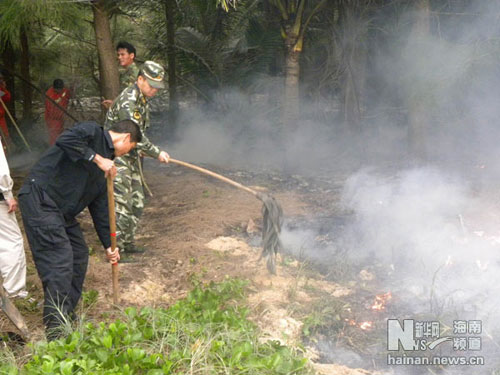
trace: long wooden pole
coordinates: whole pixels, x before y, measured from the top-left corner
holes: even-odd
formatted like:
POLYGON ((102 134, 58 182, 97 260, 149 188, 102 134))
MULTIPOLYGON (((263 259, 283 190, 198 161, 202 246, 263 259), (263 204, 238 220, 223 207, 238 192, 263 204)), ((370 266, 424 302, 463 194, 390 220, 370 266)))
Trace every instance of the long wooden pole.
POLYGON ((208 175, 225 182, 250 193, 257 197, 260 197, 258 192, 239 183, 226 177, 206 169, 189 163, 171 158, 169 158, 169 162, 193 169, 208 175))
POLYGON ((23 141, 29 151, 31 152, 31 148, 26 140, 17 124, 9 110, 5 104, 1 97, 0 98, 0 102, 3 107, 14 125, 16 129, 23 141))
MULTIPOLYGON (((116 218, 115 213, 114 190, 113 180, 110 175, 107 179, 108 209, 109 217, 110 234, 111 238, 111 248, 113 252, 116 248, 117 243, 116 238, 116 218)), ((119 288, 119 275, 118 262, 111 264, 112 270, 113 299, 113 302, 116 306, 120 301, 119 288)))
POLYGON ((0 137, 6 142, 1 142, 2 147, 4 144, 6 148, 7 153, 8 152, 10 151, 10 147, 9 142, 6 135, 1 127, 0 128, 0 137))

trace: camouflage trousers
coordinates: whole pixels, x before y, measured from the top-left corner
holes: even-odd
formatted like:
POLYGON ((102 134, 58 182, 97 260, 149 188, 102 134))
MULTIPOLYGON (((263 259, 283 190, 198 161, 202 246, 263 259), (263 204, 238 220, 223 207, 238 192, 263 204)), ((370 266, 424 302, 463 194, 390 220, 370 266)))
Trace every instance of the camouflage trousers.
POLYGON ((117 232, 117 245, 121 250, 128 245, 133 243, 139 219, 143 212, 145 201, 145 197, 140 174, 139 165, 140 160, 136 154, 131 153, 114 159, 114 163, 117 169, 117 174, 114 181, 114 190, 117 232))

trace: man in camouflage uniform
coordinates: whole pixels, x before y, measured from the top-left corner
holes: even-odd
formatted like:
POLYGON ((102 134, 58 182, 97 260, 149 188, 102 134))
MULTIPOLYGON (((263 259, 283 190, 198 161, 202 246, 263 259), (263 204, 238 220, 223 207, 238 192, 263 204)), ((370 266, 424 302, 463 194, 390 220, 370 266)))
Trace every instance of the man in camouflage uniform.
POLYGON ((135 83, 139 73, 139 69, 134 60, 136 56, 136 51, 135 47, 131 44, 127 42, 119 42, 116 48, 118 61, 120 66, 119 68, 120 78, 120 90, 123 90, 128 87, 135 83))
POLYGON ((114 162, 117 169, 117 175, 114 181, 116 212, 117 236, 118 247, 126 253, 137 253, 145 251, 135 246, 134 239, 136 228, 144 207, 145 197, 142 184, 139 152, 157 159, 161 162, 168 163, 169 155, 150 142, 144 133, 150 124, 149 117, 149 106, 148 99, 156 95, 158 89, 164 88, 164 70, 162 66, 152 61, 146 61, 140 70, 135 84, 123 90, 106 114, 105 126, 106 130, 113 124, 126 119, 130 119, 139 125, 142 133, 142 140, 133 151, 121 157, 115 158, 114 162))
MULTIPOLYGON (((127 42, 122 41, 117 44, 116 50, 117 52, 117 58, 119 63, 120 85, 120 90, 122 91, 126 88, 135 84, 139 73, 139 69, 136 63, 135 64, 136 51, 135 47, 131 44, 127 42)), ((102 104, 105 108, 110 108, 113 102, 113 101, 108 99, 103 101, 102 104)))

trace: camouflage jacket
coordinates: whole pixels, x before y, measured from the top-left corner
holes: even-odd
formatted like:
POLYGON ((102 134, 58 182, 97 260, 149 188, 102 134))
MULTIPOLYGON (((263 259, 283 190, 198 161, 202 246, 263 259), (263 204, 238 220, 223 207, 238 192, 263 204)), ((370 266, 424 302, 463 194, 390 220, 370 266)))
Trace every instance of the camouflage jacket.
POLYGON ((150 142, 145 133, 150 124, 149 117, 149 103, 136 84, 135 84, 122 91, 120 95, 116 98, 107 113, 105 123, 105 129, 109 129, 113 124, 123 120, 130 119, 139 125, 142 133, 142 141, 137 146, 136 150, 144 153, 156 159, 159 155, 161 150, 156 146, 150 142))
POLYGON ((126 68, 119 68, 120 78, 120 90, 123 90, 128 87, 133 85, 136 81, 139 73, 139 69, 135 62, 134 62, 126 68))

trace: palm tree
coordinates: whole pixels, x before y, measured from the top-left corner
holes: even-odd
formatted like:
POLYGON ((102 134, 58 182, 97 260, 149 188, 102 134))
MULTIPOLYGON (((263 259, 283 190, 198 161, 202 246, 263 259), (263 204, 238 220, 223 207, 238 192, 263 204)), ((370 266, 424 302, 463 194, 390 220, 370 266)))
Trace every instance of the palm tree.
POLYGON ((176 8, 176 4, 175 0, 165 0, 164 5, 165 9, 166 37, 167 42, 166 49, 168 68, 168 78, 169 100, 169 123, 175 126, 177 118, 178 108, 177 85, 177 78, 175 42, 175 36, 176 26, 175 22, 176 8))
POLYGON ((218 5, 219 5, 227 12, 228 12, 230 7, 231 7, 235 8, 237 4, 238 0, 217 0, 218 5))
MULTIPOLYGON (((409 135, 409 143, 412 156, 419 159, 427 158, 426 141, 429 118, 427 104, 422 98, 422 93, 412 93, 408 99, 409 135)), ((411 38, 410 43, 420 43, 430 38, 430 4, 429 0, 417 0, 415 6, 414 21, 411 33, 411 38)))
MULTIPOLYGON (((248 87, 252 76, 269 71, 270 62, 281 45, 278 28, 269 32, 262 23, 263 14, 259 7, 260 0, 240 1, 236 9, 231 9, 227 12, 217 5, 217 0, 188 0, 177 3, 174 20, 176 28, 175 37, 175 77, 195 91, 201 99, 211 102, 217 89, 227 85, 231 86, 248 87)), ((145 33, 149 37, 144 40, 151 58, 167 56, 167 60, 172 61, 171 46, 168 21, 153 11, 147 14, 148 28, 145 33)), ((156 10, 161 3, 151 1, 150 8, 156 10)), ((171 0, 160 0, 164 3, 171 0)), ((172 63, 168 63, 170 71, 172 63)))
POLYGON ((308 25, 313 17, 323 6, 327 0, 270 0, 270 2, 279 12, 281 23, 281 33, 284 42, 286 55, 285 64, 285 92, 283 114, 283 122, 286 126, 295 124, 298 117, 300 103, 299 98, 300 56, 303 49, 304 38, 308 25))

